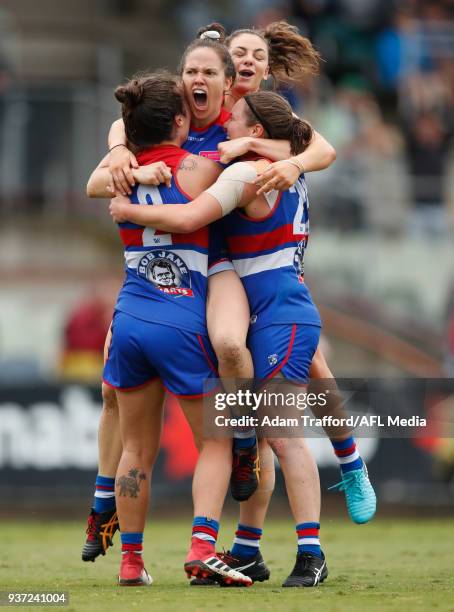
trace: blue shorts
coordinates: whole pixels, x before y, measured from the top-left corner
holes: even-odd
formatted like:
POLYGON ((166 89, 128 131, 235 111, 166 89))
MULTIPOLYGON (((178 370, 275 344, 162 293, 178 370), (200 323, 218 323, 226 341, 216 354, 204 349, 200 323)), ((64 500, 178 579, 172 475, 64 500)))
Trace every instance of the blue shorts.
POLYGON ((307 382, 309 378, 309 371, 313 357, 319 343, 320 327, 312 325, 296 324, 276 324, 251 332, 248 337, 248 347, 251 352, 254 368, 255 380, 275 377, 279 373, 286 379, 296 381, 307 382))
POLYGON ((103 374, 103 381, 112 387, 124 390, 131 390, 143 386, 155 378, 160 378, 165 388, 174 395, 184 398, 193 398, 201 396, 215 388, 215 379, 218 378, 216 357, 209 341, 208 337, 169 326, 144 321, 116 310, 112 324, 112 338, 103 374))
POLYGON ((210 224, 209 231, 209 243, 208 266, 208 277, 223 271, 230 270, 235 270, 229 254, 223 226, 223 220, 221 219, 210 224))

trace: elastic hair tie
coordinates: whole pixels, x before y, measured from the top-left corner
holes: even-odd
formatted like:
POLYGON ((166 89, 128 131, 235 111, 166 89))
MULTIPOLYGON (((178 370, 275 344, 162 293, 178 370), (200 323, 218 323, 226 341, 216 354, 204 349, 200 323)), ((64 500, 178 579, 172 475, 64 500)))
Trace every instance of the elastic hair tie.
POLYGON ((209 39, 213 40, 218 41, 220 40, 221 36, 219 32, 214 30, 210 30, 205 32, 204 32, 200 35, 200 39, 209 39))
POLYGON ((118 143, 120 144, 117 144, 113 146, 109 149, 109 153, 114 149, 117 147, 124 146, 122 147, 127 147, 127 145, 123 143, 118 143))

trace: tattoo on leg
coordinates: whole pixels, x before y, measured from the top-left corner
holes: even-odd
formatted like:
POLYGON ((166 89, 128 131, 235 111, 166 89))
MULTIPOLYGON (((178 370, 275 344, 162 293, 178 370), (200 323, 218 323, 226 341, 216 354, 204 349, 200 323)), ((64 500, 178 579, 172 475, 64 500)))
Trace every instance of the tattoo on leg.
POLYGON ((137 498, 140 491, 140 482, 146 479, 146 474, 142 472, 137 468, 131 470, 129 470, 128 475, 124 475, 116 480, 116 485, 120 488, 119 495, 124 497, 128 496, 132 498, 137 498))

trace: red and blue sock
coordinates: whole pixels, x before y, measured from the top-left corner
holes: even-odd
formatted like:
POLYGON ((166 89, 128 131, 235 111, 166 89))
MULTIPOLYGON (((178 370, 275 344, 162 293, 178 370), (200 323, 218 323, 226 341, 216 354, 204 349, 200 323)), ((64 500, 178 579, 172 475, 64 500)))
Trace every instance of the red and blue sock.
POLYGON ((219 522, 213 519, 201 516, 195 516, 193 522, 191 545, 186 561, 203 560, 214 555, 215 555, 215 549, 219 528, 219 522))
POLYGON ((112 510, 116 508, 115 493, 115 478, 104 477, 98 474, 96 478, 94 499, 93 504, 93 508, 96 512, 100 513, 112 510))
POLYGON ((242 524, 238 524, 231 553, 233 557, 254 557, 258 552, 262 535, 262 529, 252 527, 242 524))
POLYGON ((216 543, 218 535, 219 527, 219 522, 213 519, 208 518, 200 516, 196 516, 193 521, 192 536, 192 541, 197 540, 203 541, 210 544, 214 547, 216 543))
POLYGON ((320 523, 314 522, 307 522, 296 525, 296 529, 298 540, 298 553, 307 552, 311 553, 314 555, 321 557, 323 556, 320 545, 319 533, 320 527, 320 523))
POLYGON ((122 553, 123 555, 132 552, 138 555, 142 555, 143 545, 143 532, 121 532, 122 553))
POLYGON ((361 469, 363 466, 363 462, 356 447, 355 439, 351 436, 343 441, 331 440, 331 442, 340 465, 341 472, 344 473, 354 470, 361 469))

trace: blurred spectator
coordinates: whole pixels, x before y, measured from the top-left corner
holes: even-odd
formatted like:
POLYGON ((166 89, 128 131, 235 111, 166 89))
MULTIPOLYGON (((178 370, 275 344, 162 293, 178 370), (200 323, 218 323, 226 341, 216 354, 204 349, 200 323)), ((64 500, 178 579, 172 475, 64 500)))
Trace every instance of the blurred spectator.
POLYGON ((439 115, 432 111, 422 111, 409 126, 407 134, 407 151, 413 207, 410 222, 411 229, 422 234, 440 234, 444 232, 447 226, 446 211, 444 192, 444 181, 449 140, 449 136, 439 115))
POLYGON ((106 281, 95 287, 82 301, 78 302, 70 313, 65 324, 61 365, 61 373, 64 378, 89 382, 99 380, 103 365, 103 352, 107 332, 111 323, 116 294, 118 289, 117 283, 106 281))
MULTIPOLYGON (((6 60, 2 55, 0 49, 0 154, 3 160, 5 158, 6 150, 6 141, 5 132, 7 109, 6 94, 12 81, 12 77, 9 65, 6 60)), ((0 207, 3 204, 2 191, 0 188, 0 207)), ((3 170, 0 166, 0 177, 3 173, 3 170)))
POLYGON ((203 0, 192 0, 190 3, 183 0, 178 0, 170 5, 174 16, 175 22, 183 36, 184 44, 188 43, 194 39, 199 28, 209 23, 217 21, 224 23, 223 19, 225 14, 222 6, 213 6, 203 0))
POLYGON ((13 63, 9 52, 10 40, 13 36, 13 32, 12 21, 8 13, 0 8, 0 176, 3 180, 0 190, 0 207, 4 205, 3 199, 4 183, 6 182, 4 178, 8 174, 7 161, 7 129, 7 118, 8 108, 7 95, 13 83, 14 75, 13 63))
POLYGON ((415 14, 405 4, 398 8, 392 19, 390 26, 384 29, 377 37, 377 58, 380 82, 385 89, 396 89, 403 80, 428 66, 428 51, 424 40, 421 35, 421 25, 415 14))
POLYGON ((253 26, 257 28, 262 28, 272 22, 289 18, 289 2, 286 0, 241 0, 238 13, 241 17, 242 21, 238 23, 238 27, 253 26), (244 20, 244 10, 246 10, 249 16, 246 22, 244 20))
POLYGON ((454 283, 451 287, 447 302, 446 313, 446 334, 445 357, 445 373, 447 377, 454 378, 454 283))
MULTIPOLYGON (((353 75, 346 77, 333 96, 328 96, 328 100, 313 117, 315 126, 325 135, 337 150, 338 158, 320 192, 320 184, 317 193, 317 201, 322 196, 323 204, 312 212, 317 224, 321 221, 326 225, 344 230, 358 230, 369 228, 373 225, 389 228, 396 226, 396 219, 401 219, 403 211, 397 209, 398 203, 404 200, 402 193, 402 173, 404 169, 402 158, 403 137, 396 128, 384 120, 379 106, 366 81, 360 77, 353 75)), ((324 176, 321 172, 320 182, 324 176)))
POLYGON ((326 63, 322 69, 335 84, 347 73, 358 72, 364 76, 370 77, 372 72, 374 52, 374 37, 377 31, 378 24, 382 22, 387 11, 383 3, 376 0, 294 0, 292 4, 294 15, 303 32, 310 37, 326 63))

